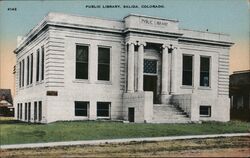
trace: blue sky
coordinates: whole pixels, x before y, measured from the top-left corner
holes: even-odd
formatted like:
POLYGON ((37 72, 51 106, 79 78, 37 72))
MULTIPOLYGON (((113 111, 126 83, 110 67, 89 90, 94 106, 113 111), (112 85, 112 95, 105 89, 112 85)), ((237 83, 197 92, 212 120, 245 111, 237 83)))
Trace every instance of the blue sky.
POLYGON ((248 38, 249 24, 249 17, 248 4, 247 0, 129 0, 125 1, 121 0, 87 0, 83 1, 4 1, 0 3, 1 19, 1 38, 13 40, 18 35, 22 35, 26 33, 34 26, 50 11, 59 12, 78 14, 88 16, 93 16, 116 19, 121 19, 126 15, 130 13, 135 13, 162 17, 172 19, 178 19, 180 22, 180 27, 185 28, 199 30, 205 30, 207 29, 212 32, 221 32, 230 34, 234 40, 242 39, 246 40, 248 38), (146 4, 157 4, 164 5, 165 8, 157 9, 146 9, 142 8, 130 9, 88 9, 84 6, 90 4, 101 4, 99 5, 118 4, 122 5, 131 4, 139 5, 146 4), (8 11, 7 8, 11 8, 13 7, 17 8, 17 11, 8 11))

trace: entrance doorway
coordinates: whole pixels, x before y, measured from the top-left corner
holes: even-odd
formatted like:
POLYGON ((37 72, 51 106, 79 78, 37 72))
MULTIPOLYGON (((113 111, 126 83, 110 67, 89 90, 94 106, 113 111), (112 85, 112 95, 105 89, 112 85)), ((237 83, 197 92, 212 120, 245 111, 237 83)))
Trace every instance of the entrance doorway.
POLYGON ((144 75, 144 83, 143 81, 144 85, 143 84, 144 88, 144 91, 152 91, 153 93, 153 103, 156 104, 157 102, 157 76, 149 75, 144 75))
POLYGON ((130 122, 134 122, 134 108, 128 108, 128 121, 130 122))

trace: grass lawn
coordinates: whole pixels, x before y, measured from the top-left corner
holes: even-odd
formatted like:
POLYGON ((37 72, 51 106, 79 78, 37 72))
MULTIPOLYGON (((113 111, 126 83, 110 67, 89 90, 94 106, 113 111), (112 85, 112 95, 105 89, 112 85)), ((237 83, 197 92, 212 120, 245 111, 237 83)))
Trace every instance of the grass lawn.
POLYGON ((57 122, 49 124, 33 124, 25 123, 13 120, 4 120, 0 119, 0 144, 10 144, 33 143, 44 142, 67 141, 84 140, 125 138, 144 137, 154 137, 165 136, 186 135, 211 134, 233 133, 250 132, 250 122, 245 122, 233 121, 226 123, 211 122, 207 122, 200 124, 135 124, 131 123, 127 124, 118 122, 94 121, 84 121, 62 122, 57 122))

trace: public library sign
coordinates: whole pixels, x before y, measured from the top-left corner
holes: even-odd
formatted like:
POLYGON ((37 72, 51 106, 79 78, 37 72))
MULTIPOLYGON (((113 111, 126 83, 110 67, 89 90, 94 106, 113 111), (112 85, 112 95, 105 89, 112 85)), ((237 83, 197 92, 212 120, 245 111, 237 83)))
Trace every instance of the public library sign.
POLYGON ((161 19, 161 18, 148 17, 144 16, 131 14, 124 18, 125 22, 125 28, 133 29, 148 30, 153 31, 170 32, 178 33, 179 31, 178 25, 178 21, 176 20, 161 19))
POLYGON ((168 22, 162 20, 154 19, 144 18, 140 18, 140 24, 145 25, 156 27, 167 27, 168 26, 168 22))

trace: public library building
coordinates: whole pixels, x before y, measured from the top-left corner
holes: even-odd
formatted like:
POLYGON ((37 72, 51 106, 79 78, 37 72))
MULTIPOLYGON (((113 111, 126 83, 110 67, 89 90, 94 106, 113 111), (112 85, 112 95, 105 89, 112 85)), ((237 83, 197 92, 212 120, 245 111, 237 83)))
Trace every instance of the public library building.
POLYGON ((178 27, 179 21, 141 15, 130 14, 120 21, 58 13, 50 13, 25 36, 18 39, 17 47, 14 52, 17 60, 16 67, 16 96, 14 102, 16 119, 29 122, 47 123, 64 120, 95 120, 99 119, 116 120, 123 120, 131 122, 143 123, 184 123, 209 120, 220 121, 229 121, 230 110, 229 95, 229 50, 233 43, 228 35, 222 34, 182 29, 178 27))

